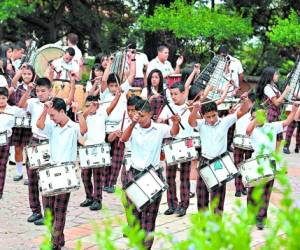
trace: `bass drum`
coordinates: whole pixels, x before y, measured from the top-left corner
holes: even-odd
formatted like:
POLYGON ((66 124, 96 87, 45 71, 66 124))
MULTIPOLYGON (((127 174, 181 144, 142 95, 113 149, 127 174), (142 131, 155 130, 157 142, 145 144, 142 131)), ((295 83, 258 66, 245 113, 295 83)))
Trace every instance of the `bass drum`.
POLYGON ((35 54, 33 58, 33 62, 32 64, 36 72, 39 77, 44 77, 46 72, 48 68, 48 64, 53 60, 57 59, 61 57, 65 54, 65 52, 62 47, 52 44, 47 44, 38 49, 35 54))

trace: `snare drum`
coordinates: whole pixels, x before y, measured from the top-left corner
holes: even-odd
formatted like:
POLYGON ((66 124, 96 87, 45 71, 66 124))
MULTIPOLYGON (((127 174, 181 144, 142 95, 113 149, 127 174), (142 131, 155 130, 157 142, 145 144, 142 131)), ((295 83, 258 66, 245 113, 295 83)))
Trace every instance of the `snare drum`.
POLYGON ((125 192, 128 197, 134 204, 138 211, 141 211, 158 198, 168 187, 159 177, 157 173, 153 167, 149 167, 136 176, 135 175, 134 180, 128 183, 125 188, 125 192))
POLYGON ((73 162, 67 162, 65 163, 61 163, 57 165, 53 165, 44 167, 38 169, 39 183, 39 187, 41 192, 43 196, 52 196, 71 192, 80 189, 80 180, 78 177, 78 169, 73 162))
POLYGON ((111 133, 115 131, 119 128, 119 122, 115 122, 109 121, 105 123, 105 132, 108 133, 106 134, 111 133))
POLYGON ((140 87, 131 87, 128 91, 127 95, 127 99, 133 96, 140 96, 142 92, 142 88, 140 87))
POLYGON ((32 169, 37 169, 44 166, 50 165, 50 146, 48 142, 44 142, 33 146, 27 146, 25 150, 29 161, 29 168, 32 169))
POLYGON ((238 171, 233 161, 228 152, 224 153, 218 157, 213 159, 214 160, 208 160, 208 162, 201 166, 200 167, 199 172, 207 188, 210 192, 226 183, 235 178, 235 177, 238 173, 238 171))
POLYGON ((27 128, 31 128, 31 116, 25 116, 23 117, 15 117, 15 122, 14 127, 27 128))
POLYGON ((270 159, 268 155, 264 155, 260 156, 255 157, 257 158, 252 158, 245 161, 245 162, 241 163, 240 170, 239 170, 242 177, 242 181, 245 187, 252 187, 269 182, 270 180, 274 179, 274 171, 271 164, 270 159))
POLYGON ((169 75, 167 78, 167 84, 169 89, 171 88, 174 83, 179 82, 181 81, 182 77, 182 75, 180 74, 171 74, 173 75, 169 75))
POLYGON ((198 158, 198 153, 193 145, 193 143, 192 139, 179 139, 177 140, 169 142, 171 143, 166 144, 163 146, 163 150, 165 155, 165 159, 167 163, 167 165, 174 165, 180 163, 187 162, 198 158))
POLYGON ((0 148, 2 146, 6 146, 8 144, 8 140, 7 131, 3 131, 5 132, 0 132, 0 148))
POLYGON ((53 88, 52 86, 54 92, 54 96, 65 99, 69 97, 70 89, 71 91, 70 81, 68 80, 54 80, 52 84, 53 88))
POLYGON ((233 139, 233 145, 238 148, 240 148, 246 150, 253 150, 251 143, 251 140, 249 136, 238 134, 236 134, 233 139))
POLYGON ((103 144, 98 144, 81 147, 80 146, 79 151, 80 167, 83 168, 95 168, 109 166, 111 165, 110 148, 110 144, 106 143, 101 143, 103 144))

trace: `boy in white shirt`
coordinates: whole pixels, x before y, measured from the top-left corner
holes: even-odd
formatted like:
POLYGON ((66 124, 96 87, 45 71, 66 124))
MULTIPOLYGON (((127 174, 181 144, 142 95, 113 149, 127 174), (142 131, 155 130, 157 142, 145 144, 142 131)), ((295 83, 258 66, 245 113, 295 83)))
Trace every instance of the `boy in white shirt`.
MULTIPOLYGON (((79 123, 76 123, 70 120, 66 114, 66 104, 64 100, 60 98, 53 98, 51 102, 47 102, 44 106, 44 109, 37 122, 37 127, 45 132, 49 139, 51 155, 51 161, 56 163, 65 162, 75 162, 77 159, 77 142, 81 135, 84 135, 87 131, 87 126, 84 118, 82 112, 77 112, 79 123), (49 123, 46 123, 46 118, 48 114, 53 122, 49 123)), ((65 225, 68 202, 70 197, 70 193, 66 193, 47 197, 43 197, 44 201, 45 207, 50 209, 53 217, 53 230, 52 234, 53 250, 59 250, 64 246, 65 242, 63 230, 65 225)), ((75 113, 78 109, 78 105, 74 107, 75 113)))
MULTIPOLYGON (((166 170, 166 175, 167 183, 169 187, 167 191, 167 199, 169 208, 165 211, 164 215, 170 215, 176 212, 179 218, 180 217, 184 216, 189 205, 190 178, 191 160, 180 164, 180 202, 178 203, 176 192, 176 180, 177 165, 167 165, 166 170)), ((186 98, 185 89, 184 85, 180 83, 174 83, 170 89, 171 95, 173 101, 170 105, 174 112, 179 114, 179 115, 183 114, 181 117, 181 122, 184 128, 185 129, 181 129, 175 139, 187 139, 192 137, 193 133, 193 128, 189 125, 188 120, 190 113, 188 106, 185 102, 186 98)), ((169 108, 165 106, 162 111, 159 117, 159 122, 168 122, 171 117, 172 117, 172 113, 169 108)), ((171 120, 170 122, 171 126, 172 124, 171 120)))
MULTIPOLYGON (((179 116, 177 115, 172 117, 173 126, 171 127, 165 124, 160 124, 156 123, 151 120, 151 107, 147 101, 139 101, 136 105, 136 112, 133 117, 133 121, 124 132, 120 140, 125 142, 129 141, 131 144, 131 149, 132 153, 131 158, 131 166, 129 170, 126 174, 126 183, 130 182, 132 178, 151 165, 155 168, 159 177, 162 178, 162 174, 160 170, 160 153, 163 139, 178 135, 179 129, 179 116)), ((160 196, 140 213, 135 208, 133 212, 141 226, 141 228, 146 231, 147 237, 144 241, 144 245, 146 249, 151 249, 153 242, 153 238, 149 234, 155 230, 155 223, 159 208, 161 197, 160 196)), ((127 199, 129 203, 131 202, 127 199)))
MULTIPOLYGON (((252 114, 253 119, 248 126, 246 132, 250 136, 253 149, 254 150, 253 155, 255 157, 261 155, 267 155, 271 156, 272 153, 276 151, 276 143, 277 135, 283 132, 284 127, 286 127, 293 121, 297 111, 298 107, 296 104, 294 104, 290 113, 286 120, 282 121, 267 123, 262 119, 257 118, 256 114, 258 113, 266 115, 265 110, 261 109, 257 109, 255 113, 254 111, 252 114)), ((262 204, 256 204, 256 200, 252 196, 254 188, 253 187, 249 188, 248 192, 247 201, 248 205, 259 206, 258 214, 256 216, 256 225, 259 230, 263 230, 265 220, 267 217, 267 212, 274 181, 274 179, 263 185, 262 204)), ((271 158, 271 163, 276 170, 276 162, 271 158)))
MULTIPOLYGON (((89 103, 89 106, 84 113, 86 120, 88 131, 85 136, 85 141, 84 145, 92 145, 105 143, 105 122, 110 114, 118 103, 121 93, 117 92, 114 99, 108 108, 104 109, 99 106, 98 98, 95 96, 88 96, 86 101, 89 103)), ((96 168, 81 169, 81 175, 85 190, 86 196, 86 200, 79 205, 82 207, 88 207, 93 211, 100 210, 102 207, 102 188, 103 184, 102 182, 104 175, 104 167, 94 167, 96 168), (93 185, 91 181, 91 177, 93 174, 94 188, 94 193, 93 190, 93 185)))
POLYGON ((6 166, 8 161, 9 155, 10 141, 11 143, 12 128, 14 127, 15 121, 15 116, 22 116, 24 115, 24 111, 14 106, 11 106, 7 104, 8 98, 8 91, 6 87, 0 87, 0 121, 1 119, 0 126, 0 199, 2 199, 5 181, 6 173, 6 166))
MULTIPOLYGON (((35 92, 38 98, 30 98, 30 95, 34 88, 34 86, 31 82, 21 98, 18 106, 24 109, 31 115, 32 133, 32 138, 30 139, 29 146, 34 147, 39 144, 48 142, 48 138, 45 132, 39 129, 36 125, 37 121, 44 109, 44 103, 48 101, 52 90, 51 87, 51 81, 47 78, 38 78, 35 88, 35 92)), ((39 197, 38 177, 37 170, 30 169, 29 161, 27 156, 26 161, 26 166, 28 178, 29 204, 32 211, 32 215, 26 220, 29 222, 33 222, 37 225, 43 224, 43 219, 39 197)), ((47 122, 51 122, 48 116, 47 118, 47 122)))
MULTIPOLYGON (((200 102, 195 103, 192 111, 189 117, 189 123, 192 127, 196 127, 199 132, 201 143, 202 156, 200 159, 199 167, 205 165, 207 161, 215 158, 221 155, 227 151, 227 134, 230 127, 241 117, 248 111, 251 103, 247 98, 236 113, 228 115, 223 118, 219 118, 218 113, 217 104, 214 102, 207 103, 201 106, 201 112, 204 118, 205 119, 197 120, 198 113, 200 110, 200 102)), ((198 210, 207 209, 209 204, 209 193, 204 181, 199 174, 197 182, 197 196, 198 210)), ((226 190, 226 182, 224 185, 211 192, 211 201, 217 198, 218 202, 216 207, 214 210, 215 213, 222 213, 224 206, 226 190)))

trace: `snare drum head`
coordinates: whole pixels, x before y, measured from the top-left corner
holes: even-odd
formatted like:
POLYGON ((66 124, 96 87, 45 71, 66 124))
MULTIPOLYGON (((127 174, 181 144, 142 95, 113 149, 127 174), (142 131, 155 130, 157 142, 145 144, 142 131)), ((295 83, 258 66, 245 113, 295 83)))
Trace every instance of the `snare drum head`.
POLYGON ((49 61, 57 59, 63 56, 65 52, 64 51, 60 46, 58 46, 51 44, 47 44, 49 45, 45 45, 38 49, 33 59, 33 66, 36 72, 39 77, 44 77, 45 75, 46 70, 48 69, 48 65, 49 61))

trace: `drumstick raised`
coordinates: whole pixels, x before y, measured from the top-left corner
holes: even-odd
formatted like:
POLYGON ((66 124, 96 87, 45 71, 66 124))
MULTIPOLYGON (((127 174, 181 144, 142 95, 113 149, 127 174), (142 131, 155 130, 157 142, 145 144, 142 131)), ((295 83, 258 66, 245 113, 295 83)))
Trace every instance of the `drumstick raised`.
MULTIPOLYGON (((166 104, 169 109, 173 115, 177 115, 175 113, 169 104, 168 100, 167 102, 166 100, 166 104)), ((185 129, 181 122, 179 120, 179 123, 180 127, 184 130, 185 129)))
MULTIPOLYGON (((125 121, 126 111, 124 111, 121 125, 121 133, 123 133, 124 123, 125 121)), ((118 147, 119 147, 121 140, 120 142, 120 138, 118 142, 118 147)))

